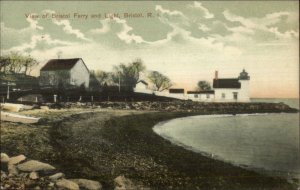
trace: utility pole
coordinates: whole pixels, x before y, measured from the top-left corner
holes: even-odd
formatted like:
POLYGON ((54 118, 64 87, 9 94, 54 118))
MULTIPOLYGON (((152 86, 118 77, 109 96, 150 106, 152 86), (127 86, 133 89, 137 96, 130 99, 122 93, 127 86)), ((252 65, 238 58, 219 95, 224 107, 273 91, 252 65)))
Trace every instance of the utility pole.
POLYGON ((10 85, 8 81, 7 85, 8 89, 7 87, 7 99, 8 101, 10 97, 9 90, 10 92, 9 88, 9 84, 10 85))
POLYGON ((120 92, 120 85, 121 87, 120 77, 121 73, 119 72, 118 71, 119 75, 119 94, 120 92))
POLYGON ((10 98, 10 86, 15 86, 16 84, 15 83, 7 82, 5 83, 1 83, 3 84, 7 84, 7 100, 11 99, 10 98))

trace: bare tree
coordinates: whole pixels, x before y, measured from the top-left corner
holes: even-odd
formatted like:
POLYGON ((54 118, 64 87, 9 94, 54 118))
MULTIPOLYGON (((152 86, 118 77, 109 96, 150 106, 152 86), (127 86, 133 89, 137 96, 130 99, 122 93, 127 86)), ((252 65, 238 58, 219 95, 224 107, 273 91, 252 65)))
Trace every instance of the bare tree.
POLYGON ((111 85, 115 83, 113 78, 113 74, 112 72, 108 72, 100 70, 91 70, 90 73, 91 71, 91 75, 95 76, 95 77, 99 82, 102 85, 106 84, 111 85))
POLYGON ((24 69, 24 73, 30 75, 30 73, 34 67, 38 65, 38 61, 34 59, 29 56, 25 58, 23 65, 24 69))
POLYGON ((160 91, 162 91, 168 89, 172 86, 172 83, 170 79, 166 76, 157 71, 151 71, 149 75, 148 76, 149 80, 154 84, 155 88, 155 90, 160 91))
POLYGON ((116 84, 120 79, 122 87, 123 86, 126 86, 130 88, 132 88, 136 85, 140 78, 140 73, 146 69, 146 68, 142 60, 138 58, 132 62, 126 65, 122 63, 117 66, 114 66, 114 72, 113 79, 116 84))
POLYGON ((1 56, 0 59, 0 71, 5 73, 6 72, 8 67, 10 63, 10 58, 7 56, 1 56))
POLYGON ((6 72, 15 73, 21 73, 30 74, 30 73, 34 66, 35 66, 38 64, 37 60, 34 59, 29 56, 25 56, 20 54, 17 52, 11 52, 10 54, 3 56, 1 56, 0 61, 0 68, 1 72, 8 73, 6 72))

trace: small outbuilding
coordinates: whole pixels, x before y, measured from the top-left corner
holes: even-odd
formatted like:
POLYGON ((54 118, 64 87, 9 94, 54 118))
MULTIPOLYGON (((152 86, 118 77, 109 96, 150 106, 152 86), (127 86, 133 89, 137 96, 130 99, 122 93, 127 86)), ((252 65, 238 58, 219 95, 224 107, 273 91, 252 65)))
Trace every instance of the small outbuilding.
POLYGON ((204 101, 202 102, 209 101, 213 101, 214 99, 214 90, 204 90, 206 91, 202 90, 204 91, 187 91, 187 96, 188 100, 199 101, 204 101))
POLYGON ((153 90, 149 89, 149 86, 147 82, 143 80, 139 80, 134 89, 134 92, 141 93, 149 94, 153 94, 153 90))

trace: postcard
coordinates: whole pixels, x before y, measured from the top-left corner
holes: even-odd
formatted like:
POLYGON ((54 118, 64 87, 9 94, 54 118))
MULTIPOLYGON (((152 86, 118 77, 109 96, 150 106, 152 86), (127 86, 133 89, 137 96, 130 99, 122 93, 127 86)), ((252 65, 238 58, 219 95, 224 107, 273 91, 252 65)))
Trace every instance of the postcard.
POLYGON ((1 23, 0 64, 1 140, 1 189, 71 189, 114 189, 118 190, 139 189, 293 189, 300 189, 299 118, 299 1, 11 1, 5 0, 0 2, 1 23))

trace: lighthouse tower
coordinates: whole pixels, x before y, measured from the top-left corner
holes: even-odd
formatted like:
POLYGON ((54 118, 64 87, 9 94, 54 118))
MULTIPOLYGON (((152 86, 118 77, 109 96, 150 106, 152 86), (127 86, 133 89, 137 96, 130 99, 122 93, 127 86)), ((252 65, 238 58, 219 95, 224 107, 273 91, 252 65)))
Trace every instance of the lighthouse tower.
POLYGON ((247 72, 246 72, 244 68, 243 70, 240 74, 238 78, 239 81, 241 85, 239 96, 239 101, 245 102, 249 102, 250 100, 250 92, 249 87, 250 77, 247 72))

